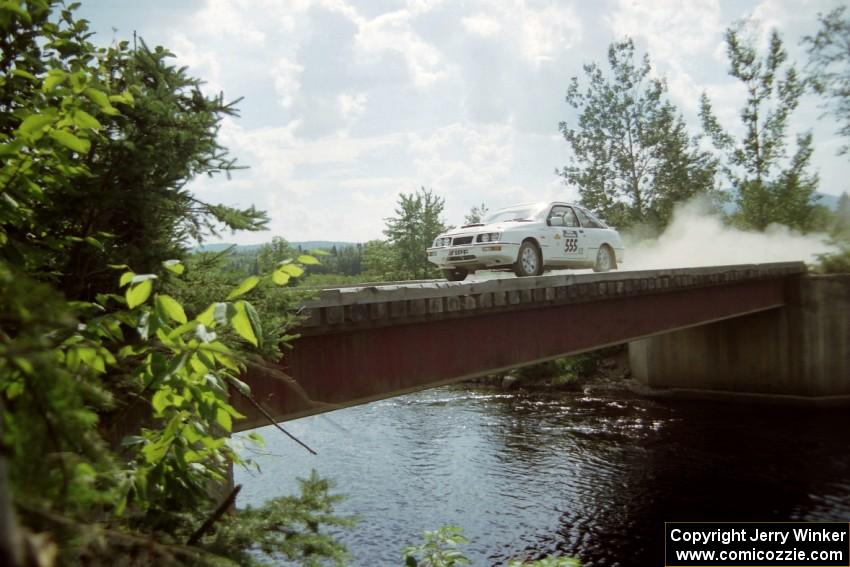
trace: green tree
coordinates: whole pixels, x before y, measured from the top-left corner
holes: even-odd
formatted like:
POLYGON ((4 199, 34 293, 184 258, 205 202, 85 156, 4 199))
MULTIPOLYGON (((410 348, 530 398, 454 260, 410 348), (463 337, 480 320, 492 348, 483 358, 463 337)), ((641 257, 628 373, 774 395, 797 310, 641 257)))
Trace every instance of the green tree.
POLYGON ((583 65, 587 86, 583 89, 578 77, 573 77, 566 95, 566 102, 579 113, 575 126, 562 121, 559 128, 573 151, 572 160, 560 173, 568 182, 577 185, 583 203, 615 225, 650 224, 662 229, 669 222, 674 203, 696 195, 710 193, 714 187, 715 162, 710 155, 698 149, 696 141, 688 136, 682 117, 667 99, 664 79, 654 78, 648 55, 636 62, 635 48, 631 39, 609 45, 608 53, 608 74, 597 63, 583 65))
POLYGON ((464 223, 465 225, 481 223, 488 214, 489 210, 485 204, 481 203, 480 205, 473 206, 468 214, 464 217, 464 223))
MULTIPOLYGON (((839 6, 825 15, 819 14, 820 28, 815 35, 804 37, 802 43, 807 46, 809 79, 814 91, 826 99, 824 106, 837 122, 839 135, 850 138, 850 18, 847 14, 847 6, 839 6)), ((844 144, 838 151, 839 155, 850 155, 850 144, 844 144)))
POLYGON ((401 279, 403 275, 398 272, 399 261, 396 248, 387 241, 379 240, 373 240, 365 243, 363 247, 362 256, 362 263, 364 279, 371 281, 389 281, 401 279))
POLYGON ((281 237, 275 236, 270 243, 265 244, 261 246, 257 254, 257 263, 258 273, 265 273, 275 268, 280 262, 293 257, 297 254, 295 249, 293 249, 285 239, 281 237))
POLYGON ((394 248, 395 260, 395 272, 403 279, 421 279, 435 276, 437 270, 426 258, 426 248, 432 245, 434 239, 447 228, 441 219, 444 206, 444 200, 423 187, 415 193, 400 193, 395 213, 396 216, 386 219, 386 227, 384 231, 390 245, 394 248))
POLYGON ((50 136, 59 136, 80 160, 58 172, 39 172, 41 181, 62 175, 67 181, 53 184, 48 206, 34 209, 28 226, 10 227, 10 236, 17 248, 33 246, 28 234, 41 234, 37 253, 43 256, 45 268, 54 273, 68 297, 89 299, 114 281, 103 265, 128 261, 142 271, 155 271, 162 258, 180 258, 189 239, 216 232, 219 226, 243 230, 264 228, 266 215, 252 207, 242 209, 207 203, 194 196, 185 186, 198 175, 232 171, 236 165, 216 140, 223 117, 236 115, 235 103, 225 103, 221 96, 207 97, 200 90, 201 81, 168 62, 174 56, 162 47, 150 49, 141 40, 136 48, 123 41, 105 49, 93 47, 85 20, 75 20, 71 9, 60 11, 60 27, 49 21, 52 2, 39 1, 26 4, 31 10, 4 10, 3 58, 0 65, 5 80, 0 88, 0 136, 8 137, 22 125, 21 118, 30 105, 75 100, 76 107, 67 116, 70 128, 56 129, 62 122, 53 111, 37 114, 39 121, 26 124, 50 136), (58 249, 53 242, 70 239, 74 242, 58 249), (85 239, 98 239, 104 246, 92 247, 85 239), (73 175, 84 164, 87 175, 73 175), (52 37, 43 42, 45 29, 52 37))
MULTIPOLYGON (((0 4, 0 88, 4 112, 0 114, 0 271, 0 404, 3 410, 0 490, 9 486, 21 525, 33 532, 48 532, 59 544, 60 564, 90 563, 219 565, 241 560, 257 538, 243 537, 222 548, 223 557, 211 551, 213 534, 199 529, 219 503, 209 488, 225 479, 229 465, 243 462, 229 436, 234 420, 241 418, 229 401, 229 390, 251 396, 239 377, 256 359, 265 334, 255 308, 245 299, 261 285, 284 285, 316 259, 301 256, 262 277, 252 276, 228 288, 208 304, 189 313, 161 282, 181 276, 186 268, 179 260, 160 258, 154 272, 133 272, 125 265, 101 266, 93 260, 86 269, 66 270, 77 249, 107 255, 118 252, 120 239, 87 229, 79 233, 80 214, 64 200, 89 190, 93 201, 103 196, 91 182, 99 166, 97 148, 126 140, 127 131, 107 128, 141 99, 118 81, 106 81, 102 53, 91 46, 85 22, 73 20, 73 5, 54 18, 50 0, 11 1, 0 4), (67 301, 65 283, 94 295, 89 301, 67 301), (74 279, 103 273, 104 290, 74 279)), ((265 538, 262 551, 283 553, 309 564, 322 555, 340 560, 342 551, 319 527, 334 522, 326 485, 310 479, 298 501, 287 507, 282 501, 246 517, 228 516, 216 520, 220 533, 230 528, 265 538), (306 536, 291 547, 293 531, 306 536)), ((0 564, 19 564, 18 557, 3 556, 0 564)), ((176 122, 192 107, 174 109, 176 122)), ((139 207, 166 203, 152 197, 139 207)))
POLYGON ((838 237, 850 242, 850 196, 845 190, 839 198, 835 214, 835 223, 833 229, 834 234, 838 237))
POLYGON ((729 74, 741 81, 746 89, 747 99, 740 113, 744 134, 740 140, 736 140, 722 128, 713 111, 708 96, 702 94, 700 115, 705 129, 718 149, 725 154, 725 171, 732 185, 737 191, 738 210, 733 219, 743 227, 763 230, 773 221, 801 230, 809 230, 814 220, 812 199, 818 183, 818 176, 808 172, 813 148, 811 132, 798 135, 794 154, 788 159, 786 145, 788 122, 804 90, 804 83, 799 79, 794 65, 788 62, 787 53, 777 32, 772 32, 767 53, 760 58, 752 39, 746 37, 749 31, 748 22, 741 22, 727 30, 725 38, 730 65, 729 74))

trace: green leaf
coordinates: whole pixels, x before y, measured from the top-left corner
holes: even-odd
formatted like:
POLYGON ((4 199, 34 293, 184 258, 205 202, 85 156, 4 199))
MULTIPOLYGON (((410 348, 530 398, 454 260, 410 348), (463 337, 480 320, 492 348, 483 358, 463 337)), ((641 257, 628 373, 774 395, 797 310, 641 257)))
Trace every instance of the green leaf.
POLYGON ((6 388, 6 395, 9 400, 11 400, 23 394, 24 390, 24 384, 21 380, 10 384, 6 388))
POLYGON ((66 130, 60 130, 54 129, 49 132, 50 137, 66 147, 78 153, 87 153, 90 147, 90 143, 88 140, 80 138, 66 130))
POLYGON ((32 80, 36 80, 36 77, 31 73, 22 69, 17 69, 17 68, 13 70, 13 75, 25 78, 32 80))
POLYGON ((260 280, 260 278, 256 276, 250 276, 242 281, 235 289, 230 292, 226 298, 228 300, 234 299, 241 296, 250 291, 257 285, 260 280))
POLYGON ((274 283, 281 286, 287 284, 290 279, 290 275, 280 269, 276 269, 272 274, 272 279, 274 283))
POLYGON ((243 338, 255 346, 258 346, 258 340, 255 334, 253 326, 247 313, 245 301, 239 301, 234 304, 234 313, 230 319, 230 323, 234 330, 243 338))
POLYGON ((105 92, 89 87, 82 91, 86 97, 99 106, 104 113, 108 115, 116 115, 120 113, 111 104, 105 92))
POLYGON ((263 348, 263 343, 262 339, 263 335, 262 328, 261 319, 257 312, 251 303, 243 302, 244 308, 256 337, 258 338, 258 344, 259 348, 263 348))
POLYGON ((99 129, 101 126, 100 122, 90 114, 82 110, 77 110, 74 114, 74 122, 77 127, 82 128, 89 128, 95 130, 99 129))
POLYGON ((234 377, 230 377, 230 383, 236 387, 236 388, 242 395, 249 396, 251 392, 250 386, 246 383, 234 377))
POLYGON ((17 356, 12 359, 15 363, 24 373, 29 374, 33 374, 34 370, 33 366, 27 358, 17 356))
POLYGON ((120 103, 131 105, 134 103, 134 99, 130 91, 126 90, 120 94, 116 95, 110 95, 108 98, 110 101, 120 103))
POLYGON ((64 82, 67 78, 67 74, 63 71, 59 70, 51 70, 46 77, 42 86, 42 91, 46 93, 50 92, 57 86, 64 82))
POLYGON ((206 327, 212 328, 215 323, 214 313, 215 313, 216 304, 212 304, 200 314, 196 318, 197 321, 206 327))
POLYGON ((312 255, 300 255, 297 260, 300 263, 306 265, 316 265, 320 264, 320 261, 312 255))
POLYGON ((146 279, 146 280, 136 283, 130 285, 126 292, 126 298, 129 309, 132 309, 142 304, 147 300, 151 293, 153 288, 153 283, 152 279, 146 279))
POLYGON ((7 1, 0 5, 3 9, 8 10, 14 12, 24 20, 28 23, 32 21, 30 14, 22 7, 18 1, 7 1))
POLYGON ((279 270, 284 272, 288 274, 293 277, 300 277, 304 273, 304 269, 294 264, 287 264, 280 267, 279 270))
POLYGON ((167 260, 162 263, 165 268, 170 271, 180 276, 185 271, 185 267, 180 260, 173 259, 171 260, 167 260))
POLYGON ((88 236, 83 239, 87 242, 87 243, 102 251, 104 250, 104 246, 100 241, 93 237, 89 236, 88 236))
POLYGON ((173 320, 179 323, 186 324, 188 320, 181 304, 170 296, 163 294, 158 294, 155 299, 157 306, 173 320))
POLYGON ((51 113, 46 113, 44 114, 34 114, 26 117, 18 128, 18 132, 23 135, 32 135, 39 132, 49 125, 56 121, 57 118, 55 114, 51 113))
POLYGON ((153 395, 151 402, 154 409, 157 414, 162 414, 163 411, 169 404, 170 389, 167 387, 159 390, 153 395))
POLYGON ((124 273, 120 276, 119 283, 119 287, 123 287, 132 281, 136 274, 132 270, 124 273))
POLYGON ((225 431, 230 432, 232 429, 232 419, 229 413, 220 407, 216 409, 216 421, 225 431))

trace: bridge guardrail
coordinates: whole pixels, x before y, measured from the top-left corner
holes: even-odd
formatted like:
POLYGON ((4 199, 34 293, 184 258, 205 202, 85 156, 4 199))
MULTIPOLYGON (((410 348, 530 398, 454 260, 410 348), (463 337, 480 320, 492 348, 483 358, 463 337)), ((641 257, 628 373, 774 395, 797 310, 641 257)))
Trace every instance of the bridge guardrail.
POLYGON ((803 261, 671 269, 613 272, 593 274, 561 274, 522 278, 509 278, 470 282, 447 282, 439 281, 323 289, 317 299, 306 302, 300 310, 304 318, 297 332, 304 334, 318 334, 354 327, 395 325, 435 318, 457 317, 507 309, 544 307, 549 304, 599 300, 609 297, 667 292, 685 288, 729 284, 744 281, 803 275, 807 270, 803 261))

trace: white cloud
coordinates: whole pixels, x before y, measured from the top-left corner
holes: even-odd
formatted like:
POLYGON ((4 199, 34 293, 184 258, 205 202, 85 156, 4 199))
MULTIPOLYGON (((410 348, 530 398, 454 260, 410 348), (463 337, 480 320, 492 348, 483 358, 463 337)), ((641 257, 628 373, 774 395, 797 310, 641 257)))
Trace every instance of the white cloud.
POLYGON ((502 30, 502 26, 499 21, 483 13, 479 13, 462 19, 462 23, 464 27, 468 32, 484 37, 491 37, 498 33, 502 30))
POLYGON ((481 10, 460 20, 466 32, 485 38, 493 38, 515 44, 519 52, 527 62, 536 67, 554 60, 558 55, 576 45, 582 38, 582 23, 572 6, 559 3, 551 3, 540 8, 531 7, 526 0, 507 0, 500 2, 485 1, 480 2, 481 10))
POLYGON ((267 37, 250 17, 255 11, 256 7, 244 2, 234 2, 230 0, 207 0, 206 5, 195 15, 194 24, 198 30, 208 35, 219 35, 230 36, 234 39, 252 44, 263 44, 267 37))
POLYGON ((404 58, 415 87, 424 87, 432 84, 448 75, 448 69, 439 50, 434 46, 424 41, 411 27, 411 13, 405 10, 398 10, 377 17, 371 20, 358 22, 358 30, 355 40, 355 46, 366 59, 373 61, 376 56, 380 56, 388 52, 395 52, 404 58))
POLYGON ((285 108, 291 107, 301 87, 300 76, 304 69, 303 66, 285 57, 279 57, 271 72, 273 78, 275 90, 279 98, 280 104, 285 108))
POLYGON ((684 4, 679 0, 619 0, 615 11, 610 18, 610 24, 616 37, 628 36, 645 40, 653 60, 667 63, 673 61, 683 61, 690 57, 704 52, 714 47, 724 28, 718 0, 692 0, 684 4))
POLYGON ((523 0, 516 4, 516 15, 521 27, 520 43, 522 52, 528 60, 537 65, 552 61, 556 53, 568 49, 580 40, 582 30, 580 20, 572 7, 553 3, 539 10, 528 7, 523 0))
POLYGON ((354 120, 364 113, 368 99, 368 95, 364 93, 351 94, 343 93, 337 96, 338 105, 340 112, 344 119, 354 120))
POLYGON ((217 93, 222 91, 221 64, 212 52, 199 48, 197 44, 182 33, 176 33, 171 36, 170 47, 182 65, 186 65, 192 69, 193 74, 204 77, 203 90, 208 93, 217 93))
MULTIPOLYGON (((725 25, 718 0, 694 0, 684 5, 679 0, 619 0, 616 9, 608 19, 616 40, 628 36, 645 44, 653 65, 653 73, 666 77, 671 97, 692 119, 696 116, 700 94, 707 87, 696 77, 707 56, 711 56, 722 42, 725 25)), ((725 53, 721 51, 723 64, 725 64, 725 53)))

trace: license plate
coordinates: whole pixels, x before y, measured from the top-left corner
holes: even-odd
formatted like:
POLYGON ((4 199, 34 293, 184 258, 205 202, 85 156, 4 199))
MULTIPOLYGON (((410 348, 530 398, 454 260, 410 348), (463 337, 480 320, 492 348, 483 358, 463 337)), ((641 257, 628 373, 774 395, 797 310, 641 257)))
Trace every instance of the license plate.
POLYGON ((449 255, 450 257, 455 256, 464 256, 468 254, 468 250, 466 249, 455 249, 449 251, 449 255))

